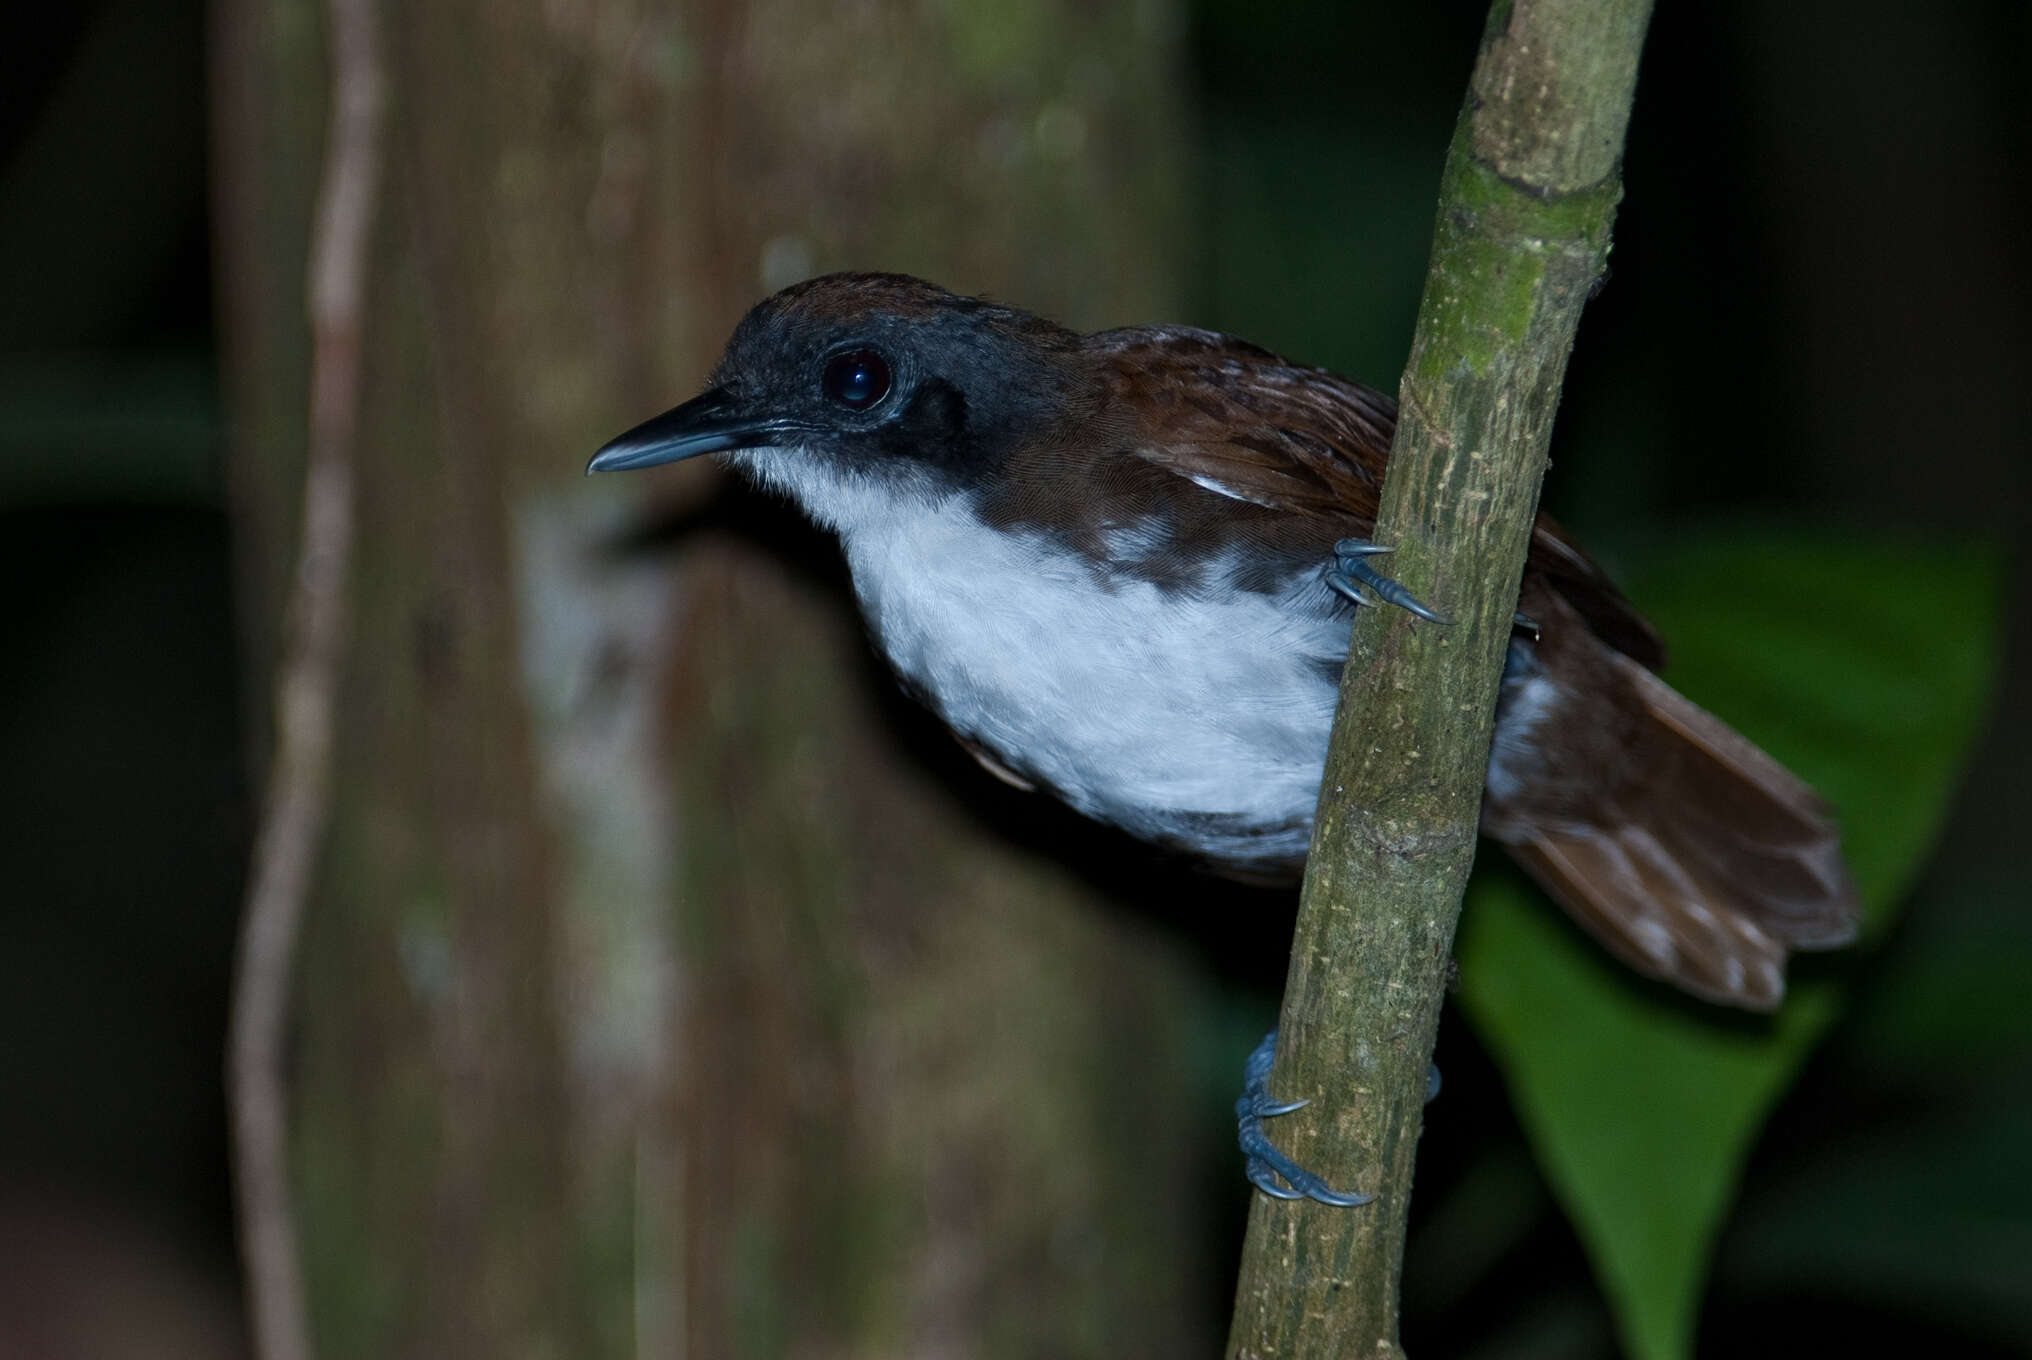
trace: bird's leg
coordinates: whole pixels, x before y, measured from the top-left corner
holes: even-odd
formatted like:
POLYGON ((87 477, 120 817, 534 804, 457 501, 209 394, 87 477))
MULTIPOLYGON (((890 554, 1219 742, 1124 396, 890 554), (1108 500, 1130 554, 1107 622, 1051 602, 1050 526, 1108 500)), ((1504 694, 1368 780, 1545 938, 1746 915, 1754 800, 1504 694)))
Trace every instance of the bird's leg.
POLYGON ((1348 538, 1334 544, 1334 563, 1324 578, 1329 587, 1358 605, 1392 604, 1416 616, 1437 624, 1446 624, 1449 619, 1419 601, 1405 586, 1375 570, 1365 559, 1391 552, 1391 548, 1358 538, 1348 538))
MULTIPOLYGON (((1302 1109, 1309 1101, 1277 1102, 1268 1095, 1268 1078, 1273 1065, 1278 1031, 1273 1028, 1249 1055, 1244 1068, 1244 1092, 1235 1105, 1238 1121, 1238 1141, 1244 1154, 1246 1177, 1268 1196, 1281 1199, 1309 1198, 1332 1206, 1351 1207, 1371 1202, 1373 1195, 1333 1191, 1322 1178, 1305 1171, 1273 1145, 1262 1130, 1262 1120, 1302 1109)), ((1429 1064, 1426 1099, 1429 1104, 1441 1090, 1441 1076, 1436 1064, 1429 1064)))
POLYGON ((1350 1207, 1370 1203, 1372 1195, 1334 1191, 1323 1179, 1301 1168, 1272 1144, 1262 1129, 1263 1120, 1303 1108, 1307 1101, 1277 1102, 1268 1093, 1268 1078, 1274 1063, 1277 1031, 1271 1030, 1244 1062, 1244 1092, 1235 1105, 1238 1122, 1238 1141, 1245 1158, 1246 1177, 1265 1194, 1278 1199, 1310 1198, 1326 1205, 1350 1207))

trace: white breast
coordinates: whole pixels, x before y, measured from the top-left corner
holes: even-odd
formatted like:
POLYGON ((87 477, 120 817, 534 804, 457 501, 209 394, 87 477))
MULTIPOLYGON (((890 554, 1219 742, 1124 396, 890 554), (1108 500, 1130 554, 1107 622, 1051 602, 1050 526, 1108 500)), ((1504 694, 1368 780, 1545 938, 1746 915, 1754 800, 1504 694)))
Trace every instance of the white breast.
POLYGON ((1305 852, 1336 695, 1333 667, 1345 653, 1349 626, 1312 570, 1299 574, 1277 595, 1232 589, 1226 563, 1209 564, 1206 590, 1167 588, 1125 577, 1105 579, 1091 561, 1034 532, 1002 532, 982 525, 961 497, 935 504, 870 501, 837 518, 858 594, 877 640, 895 667, 926 694, 948 724, 1090 815, 1223 861, 1297 859, 1305 852))

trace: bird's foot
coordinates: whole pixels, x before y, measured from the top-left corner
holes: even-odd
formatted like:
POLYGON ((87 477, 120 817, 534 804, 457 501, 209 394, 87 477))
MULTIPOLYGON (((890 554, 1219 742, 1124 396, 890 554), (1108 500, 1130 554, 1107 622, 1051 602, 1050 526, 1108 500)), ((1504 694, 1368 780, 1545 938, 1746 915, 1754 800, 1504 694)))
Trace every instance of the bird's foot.
POLYGON ((1273 1198, 1291 1200, 1307 1198, 1332 1206, 1353 1207, 1371 1202, 1373 1195, 1335 1191, 1321 1178, 1303 1169, 1272 1144, 1262 1129, 1262 1121, 1303 1108, 1308 1101, 1278 1102, 1269 1095, 1268 1080, 1274 1062, 1277 1033, 1273 1028, 1250 1054, 1244 1068, 1244 1091, 1235 1106, 1238 1122, 1238 1142, 1245 1157, 1246 1176, 1257 1188, 1273 1198))
POLYGON ((1394 549, 1362 539, 1351 538, 1339 541, 1334 548, 1335 561, 1324 578, 1327 586, 1358 605, 1374 606, 1385 603, 1397 606, 1416 616, 1437 624, 1446 624, 1448 619, 1421 602, 1402 584, 1378 572, 1368 563, 1367 558, 1390 553, 1394 549))

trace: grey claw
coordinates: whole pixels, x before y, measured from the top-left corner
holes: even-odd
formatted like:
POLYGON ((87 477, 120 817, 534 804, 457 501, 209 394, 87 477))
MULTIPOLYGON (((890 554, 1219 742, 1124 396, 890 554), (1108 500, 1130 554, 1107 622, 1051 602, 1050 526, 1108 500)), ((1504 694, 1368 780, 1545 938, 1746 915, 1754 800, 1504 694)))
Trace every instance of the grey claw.
POLYGON ((1266 1095, 1252 1102, 1251 1107, 1247 1113, 1257 1118, 1269 1118, 1294 1112, 1309 1105, 1311 1100, 1300 1100, 1278 1103, 1268 1101, 1266 1095))
POLYGON ((1402 584, 1376 571, 1365 559, 1394 550, 1362 539, 1344 539, 1335 544, 1335 563, 1324 578, 1328 586, 1359 605, 1375 605, 1378 601, 1394 605, 1420 618, 1443 626, 1450 621, 1446 617, 1422 603, 1402 584))
POLYGON ((1303 1169, 1273 1145, 1262 1130, 1262 1120, 1305 1107, 1307 1101, 1280 1102, 1271 1098, 1266 1085, 1274 1062, 1277 1031, 1273 1029, 1255 1048, 1245 1063, 1245 1089, 1235 1106, 1238 1122, 1238 1143, 1245 1156, 1245 1173, 1252 1184, 1272 1198, 1291 1200, 1307 1198, 1335 1207, 1354 1207, 1370 1202, 1374 1196, 1333 1190, 1323 1179, 1303 1169))
POLYGON ((1329 569, 1324 582, 1334 591, 1358 606, 1371 607, 1380 607, 1383 602, 1338 568, 1329 569))
POLYGON ((1282 1200, 1294 1200, 1306 1198, 1304 1193, 1279 1183, 1267 1163, 1259 1159, 1252 1158, 1246 1163, 1245 1172, 1248 1180, 1260 1191, 1271 1198, 1282 1200))

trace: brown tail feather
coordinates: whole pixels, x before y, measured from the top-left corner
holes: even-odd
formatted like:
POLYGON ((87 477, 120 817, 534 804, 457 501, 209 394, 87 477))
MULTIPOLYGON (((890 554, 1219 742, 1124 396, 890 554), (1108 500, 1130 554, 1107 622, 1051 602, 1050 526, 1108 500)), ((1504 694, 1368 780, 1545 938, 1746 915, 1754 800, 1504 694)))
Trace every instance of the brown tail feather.
POLYGON ((1670 828, 1670 841, 1682 857, 1701 866, 1704 876, 1752 912, 1758 925, 1795 949, 1834 948, 1854 941, 1860 906, 1840 848, 1831 810, 1815 791, 1730 728, 1637 665, 1615 658, 1661 727, 1678 739, 1684 754, 1677 770, 1684 799, 1670 828))
POLYGON ((1541 885, 1612 952, 1634 968, 1712 1001, 1767 1010, 1783 999, 1783 963, 1789 950, 1831 948, 1853 940, 1860 909, 1828 808, 1813 790, 1737 733, 1595 638, 1563 600, 1533 600, 1526 610, 1546 623, 1532 670, 1507 681, 1483 823, 1541 885))
POLYGON ((1736 911, 1711 909, 1707 895, 1689 886, 1641 830, 1628 826, 1597 836, 1545 836, 1511 845, 1511 853, 1533 877, 1609 950, 1636 971, 1663 979, 1703 999, 1760 1010, 1773 1009, 1783 997, 1786 947, 1736 911), (1660 887, 1679 878, 1669 891, 1660 887))

